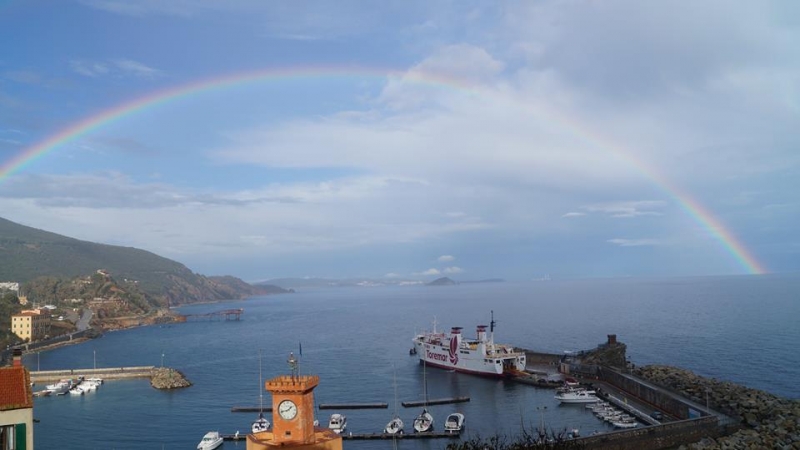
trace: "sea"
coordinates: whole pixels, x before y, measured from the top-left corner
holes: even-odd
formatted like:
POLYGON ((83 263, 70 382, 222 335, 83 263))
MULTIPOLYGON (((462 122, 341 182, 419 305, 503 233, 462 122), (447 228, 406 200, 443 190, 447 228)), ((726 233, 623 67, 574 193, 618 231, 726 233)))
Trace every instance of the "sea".
MULTIPOLYGON (((495 341, 538 351, 558 353, 594 348, 612 334, 627 345, 628 358, 636 365, 663 364, 687 368, 701 375, 734 382, 793 399, 800 399, 800 297, 800 274, 647 279, 643 278, 461 284, 448 286, 336 287, 179 308, 183 314, 200 314, 230 308, 244 308, 241 321, 193 320, 183 324, 157 325, 106 333, 103 337, 76 345, 24 356, 24 364, 33 370, 152 365, 173 367, 183 372, 194 386, 170 392, 153 389, 147 380, 109 381, 97 391, 85 395, 35 398, 35 444, 37 449, 193 449, 207 431, 246 433, 257 413, 231 413, 232 406, 258 406, 261 398, 267 406, 272 402, 260 379, 289 373, 288 358, 291 351, 300 360, 299 373, 320 375, 320 384, 314 393, 316 403, 385 402, 388 409, 332 411, 314 411, 324 426, 333 411, 347 414, 349 433, 379 433, 397 410, 409 430, 421 408, 403 408, 398 402, 428 398, 469 396, 470 402, 429 407, 440 431, 447 414, 461 411, 466 417, 465 439, 498 435, 511 437, 541 427, 556 431, 577 428, 583 434, 611 430, 580 405, 558 405, 552 390, 422 366, 409 352, 412 337, 437 321, 440 330, 462 325, 466 337, 474 336, 475 326, 496 319, 495 341)), ((347 449, 445 449, 448 439, 387 441, 344 441, 347 449)), ((223 449, 245 449, 244 441, 224 443, 223 449)))

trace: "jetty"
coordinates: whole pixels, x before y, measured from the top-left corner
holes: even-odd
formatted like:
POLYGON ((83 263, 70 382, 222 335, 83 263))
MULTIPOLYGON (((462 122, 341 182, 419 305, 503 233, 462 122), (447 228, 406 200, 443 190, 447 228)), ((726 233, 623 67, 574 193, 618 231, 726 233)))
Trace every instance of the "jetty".
POLYGON ((379 433, 358 434, 352 433, 342 433, 341 436, 343 440, 372 440, 417 439, 457 438, 460 436, 460 432, 450 432, 440 431, 438 432, 410 433, 397 434, 379 433))
POLYGON ((329 404, 320 404, 318 407, 319 410, 348 409, 388 409, 388 403, 331 403, 329 404))
POLYGON ((257 412, 272 412, 272 406, 257 407, 235 406, 231 408, 231 412, 244 412, 248 413, 257 412))
POLYGON ((435 405, 450 404, 468 402, 470 401, 470 397, 453 397, 451 398, 444 398, 427 400, 413 401, 405 401, 400 404, 404 407, 414 407, 435 405))
POLYGON ((30 371, 30 380, 35 383, 57 381, 64 379, 75 378, 82 376, 85 378, 103 378, 104 380, 115 379, 146 378, 150 378, 156 366, 136 366, 132 367, 105 368, 87 369, 70 369, 39 371, 30 371))
POLYGON ((239 308, 237 309, 228 309, 206 313, 200 314, 191 314, 181 315, 187 320, 191 319, 198 320, 204 320, 202 319, 212 320, 216 319, 220 320, 224 318, 225 321, 230 321, 232 320, 239 321, 243 313, 243 309, 239 308))

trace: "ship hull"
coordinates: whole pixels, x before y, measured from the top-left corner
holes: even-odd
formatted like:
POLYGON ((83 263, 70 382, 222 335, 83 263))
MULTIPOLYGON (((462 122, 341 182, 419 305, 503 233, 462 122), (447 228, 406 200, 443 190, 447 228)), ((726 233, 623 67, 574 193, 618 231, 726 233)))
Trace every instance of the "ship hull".
POLYGON ((454 328, 450 335, 435 332, 425 333, 416 336, 413 341, 415 351, 418 356, 420 363, 447 370, 454 370, 459 372, 492 377, 503 377, 512 376, 525 370, 526 358, 524 352, 517 352, 510 346, 502 344, 496 344, 487 339, 482 329, 479 330, 477 339, 463 339, 460 334, 460 328, 454 328))

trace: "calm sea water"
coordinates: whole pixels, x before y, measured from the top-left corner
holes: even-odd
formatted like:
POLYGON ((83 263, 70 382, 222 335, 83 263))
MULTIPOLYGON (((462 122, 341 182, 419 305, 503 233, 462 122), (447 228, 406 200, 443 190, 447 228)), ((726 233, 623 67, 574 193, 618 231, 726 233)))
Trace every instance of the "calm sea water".
MULTIPOLYGON (((302 343, 301 373, 317 373, 322 380, 315 392, 317 403, 352 402, 388 402, 389 410, 346 411, 349 432, 379 432, 392 416, 394 405, 393 381, 396 377, 399 401, 417 400, 423 397, 423 368, 407 353, 415 331, 429 328, 435 316, 443 329, 463 325, 467 336, 474 335, 474 325, 488 323, 491 309, 496 313, 496 341, 548 352, 593 348, 613 332, 628 345, 628 355, 635 364, 670 364, 793 398, 800 398, 796 382, 800 377, 800 298, 800 276, 760 276, 645 280, 638 279, 479 284, 439 287, 339 288, 183 308, 184 313, 202 313, 230 307, 245 308, 242 322, 193 322, 168 326, 154 326, 109 333, 88 343, 27 356, 24 363, 33 369, 91 368, 95 354, 98 368, 162 364, 180 369, 194 384, 192 388, 171 392, 156 391, 144 380, 110 381, 94 394, 35 399, 36 448, 126 449, 141 448, 191 449, 208 429, 228 433, 248 430, 255 413, 230 413, 231 406, 257 406, 260 393, 258 350, 262 351, 264 379, 288 372, 287 355, 302 343)), ((467 435, 516 434, 522 426, 578 427, 586 434, 606 427, 580 406, 559 406, 550 390, 427 368, 428 397, 471 396, 470 403, 430 407, 440 429, 448 413, 462 411, 467 419, 467 435)), ((414 441, 399 441, 399 449, 442 449, 446 440, 414 441)), ((390 441, 347 441, 346 449, 393 448, 390 441)), ((419 408, 399 408, 408 429, 419 408)), ((319 421, 326 423, 331 411, 318 411, 319 421)), ((245 448, 244 443, 225 442, 224 448, 245 448)))

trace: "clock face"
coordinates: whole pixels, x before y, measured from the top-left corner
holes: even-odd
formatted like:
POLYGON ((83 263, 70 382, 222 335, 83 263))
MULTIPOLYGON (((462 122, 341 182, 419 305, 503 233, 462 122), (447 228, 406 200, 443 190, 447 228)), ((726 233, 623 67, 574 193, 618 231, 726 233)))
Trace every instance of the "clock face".
POLYGON ((297 416, 297 406, 292 401, 288 400, 283 400, 278 406, 278 412, 281 418, 285 420, 290 420, 297 416))

